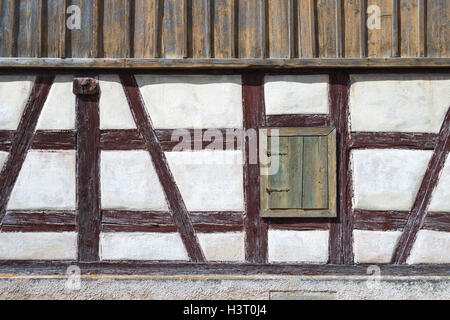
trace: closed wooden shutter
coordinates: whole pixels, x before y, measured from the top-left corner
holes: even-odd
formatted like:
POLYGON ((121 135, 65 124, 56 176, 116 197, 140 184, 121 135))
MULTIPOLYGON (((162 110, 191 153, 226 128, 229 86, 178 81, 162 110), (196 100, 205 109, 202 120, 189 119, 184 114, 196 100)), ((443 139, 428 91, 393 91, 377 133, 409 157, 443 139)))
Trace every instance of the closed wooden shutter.
POLYGON ((262 130, 260 166, 261 164, 261 213, 263 217, 336 217, 336 132, 334 128, 281 128, 277 129, 266 129, 262 130))

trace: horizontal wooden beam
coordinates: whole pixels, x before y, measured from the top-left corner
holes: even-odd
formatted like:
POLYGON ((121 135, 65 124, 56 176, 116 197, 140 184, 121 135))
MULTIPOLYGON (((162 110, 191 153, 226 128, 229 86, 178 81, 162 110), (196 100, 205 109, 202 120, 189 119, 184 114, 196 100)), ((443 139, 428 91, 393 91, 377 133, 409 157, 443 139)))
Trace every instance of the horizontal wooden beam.
MULTIPOLYGON (((220 135, 223 140, 221 150, 240 150, 242 146, 237 140, 228 142, 226 138, 228 130, 230 132, 234 130, 238 133, 242 132, 238 129, 205 129, 200 130, 186 129, 169 129, 155 130, 158 140, 164 151, 172 151, 182 140, 181 135, 182 133, 184 138, 188 138, 183 133, 188 134, 191 143, 185 145, 192 150, 211 148, 212 141, 208 141, 208 139, 201 139, 207 130, 212 133, 216 133, 220 135)), ((146 147, 142 138, 139 134, 137 130, 101 130, 101 148, 104 150, 136 150, 145 149, 146 147)), ((214 147, 218 146, 220 144, 214 144, 214 147)))
POLYGON ((351 148, 397 148, 406 149, 429 150, 434 150, 437 142, 438 134, 426 133, 414 133, 392 132, 352 132, 351 137, 351 148))
MULTIPOLYGON (((354 224, 355 229, 359 230, 382 231, 403 230, 406 223, 406 219, 409 213, 408 211, 381 211, 359 210, 354 210, 354 224)), ((429 212, 426 217, 422 229, 438 231, 450 232, 450 212, 429 212)))
POLYGON ((134 58, 71 58, 67 59, 51 58, 0 58, 0 68, 87 68, 91 69, 98 68, 102 69, 115 68, 140 69, 168 69, 172 68, 215 69, 234 69, 238 68, 242 69, 263 68, 272 69, 295 68, 347 68, 351 67, 358 68, 381 68, 385 67, 394 68, 401 68, 422 67, 426 68, 445 67, 450 66, 450 58, 316 58, 294 59, 180 59, 166 59, 150 58, 146 59, 134 58))
MULTIPOLYGON (((325 265, 303 264, 288 264, 274 263, 261 265, 245 263, 238 264, 234 263, 191 263, 126 261, 122 262, 96 262, 92 263, 68 261, 0 261, 0 275, 25 275, 30 276, 51 275, 67 276, 67 268, 74 264, 80 267, 82 276, 110 275, 137 276, 203 276, 207 275, 250 276, 272 275, 287 276, 318 276, 322 277, 351 276, 367 277, 368 265, 325 265)), ((410 277, 419 276, 435 276, 446 277, 450 276, 450 269, 447 264, 441 265, 425 265, 379 265, 381 277, 392 276, 410 277)))
POLYGON ((316 114, 312 115, 290 114, 283 115, 268 115, 266 118, 266 127, 306 127, 325 126, 329 125, 329 115, 322 115, 316 114))
POLYGON ((4 232, 75 232, 77 228, 77 214, 73 211, 8 211, 5 217, 2 227, 0 231, 4 232))
MULTIPOLYGON (((103 150, 144 150, 145 146, 144 142, 137 130, 121 129, 115 130, 101 130, 100 145, 103 150)), ((60 130, 54 131, 38 130, 35 135, 30 149, 41 150, 75 150, 76 144, 76 133, 72 130, 60 130)), ((163 129, 155 131, 164 151, 171 151, 181 142, 181 138, 172 142, 172 135, 179 137, 180 130, 176 129, 163 129)), ((196 130, 203 135, 208 130, 216 130, 223 138, 222 150, 241 150, 241 145, 237 140, 229 142, 226 140, 227 132, 235 131, 239 133, 241 129, 226 129, 221 128, 217 129, 212 129, 196 130)), ((200 148, 202 150, 209 147, 213 141, 198 138, 195 130, 191 129, 181 129, 190 136, 190 145, 192 150, 200 148)), ((9 151, 16 131, 8 130, 0 130, 0 151, 9 151)), ((218 144, 213 145, 218 146, 218 144)))
MULTIPOLYGON (((103 210, 102 229, 103 232, 177 232, 177 229, 169 212, 139 212, 121 211, 103 210)), ((190 218, 194 226, 195 231, 205 233, 243 231, 243 212, 189 212, 190 218)))

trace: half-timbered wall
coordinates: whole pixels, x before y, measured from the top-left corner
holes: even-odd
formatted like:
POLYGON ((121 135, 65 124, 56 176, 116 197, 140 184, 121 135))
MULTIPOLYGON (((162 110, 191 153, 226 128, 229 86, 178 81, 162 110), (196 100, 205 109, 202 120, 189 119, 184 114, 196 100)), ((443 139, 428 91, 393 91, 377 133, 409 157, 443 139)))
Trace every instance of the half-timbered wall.
POLYGON ((99 80, 99 101, 79 93, 73 88, 79 74, 48 75, 17 73, 0 75, 0 162, 3 166, 0 182, 0 260, 122 261, 127 260, 194 262, 327 264, 392 263, 450 263, 450 159, 446 160, 449 149, 450 99, 450 77, 448 73, 430 72, 355 72, 334 71, 273 73, 252 72, 206 73, 118 73, 84 74, 99 80), (248 162, 250 149, 246 145, 220 143, 213 151, 207 129, 216 129, 224 139, 227 129, 243 130, 270 127, 336 127, 338 134, 338 218, 259 218, 259 166, 248 162), (193 139, 188 145, 196 150, 180 152, 178 139, 170 139, 181 132, 186 133, 193 139), (99 222, 94 213, 99 208, 99 222))

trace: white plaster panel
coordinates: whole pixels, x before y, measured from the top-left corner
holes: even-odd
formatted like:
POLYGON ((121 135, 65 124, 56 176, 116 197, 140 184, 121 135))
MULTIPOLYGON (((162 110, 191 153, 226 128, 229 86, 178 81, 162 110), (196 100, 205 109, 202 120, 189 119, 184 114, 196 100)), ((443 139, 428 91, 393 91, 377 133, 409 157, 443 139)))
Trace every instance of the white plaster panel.
POLYGON ((301 231, 279 230, 269 230, 268 235, 268 256, 270 262, 293 262, 316 263, 326 263, 328 260, 328 247, 329 231, 301 231))
POLYGON ((433 193, 429 209, 429 211, 450 211, 450 157, 448 157, 446 161, 445 165, 443 169, 437 185, 433 193))
POLYGON ((9 154, 10 153, 6 152, 0 151, 0 173, 2 169, 4 164, 6 161, 9 154))
POLYGON ((118 75, 109 74, 99 76, 99 83, 101 92, 99 105, 100 115, 100 129, 135 129, 136 126, 129 107, 120 79, 118 75))
POLYGON ((371 149, 365 150, 355 150, 352 152, 353 168, 354 190, 354 200, 355 208, 373 210, 408 210, 412 207, 430 158, 433 151, 383 149, 381 150, 371 149))
POLYGON ((16 130, 31 92, 35 78, 34 76, 12 75, 0 75, 0 130, 16 130))
POLYGON ((189 260, 186 250, 178 233, 102 233, 100 243, 100 254, 102 260, 189 260))
POLYGON ((76 156, 75 151, 64 151, 52 152, 33 150, 28 153, 13 190, 8 205, 8 210, 29 209, 38 209, 73 210, 76 208, 76 180, 75 176, 76 166, 76 156))
POLYGON ((354 230, 353 233, 354 257, 356 263, 390 263, 396 246, 401 235, 401 231, 372 231, 354 230))
POLYGON ((440 264, 446 263, 450 263, 450 232, 443 232, 427 230, 420 230, 418 234, 410 255, 407 261, 408 264, 433 263, 440 264))
POLYGON ((212 261, 245 261, 245 246, 244 242, 245 234, 242 232, 230 232, 228 233, 199 233, 197 234, 199 241, 201 247, 207 260, 212 261))
POLYGON ((37 125, 37 130, 46 130, 65 129, 70 130, 75 128, 75 109, 76 97, 73 93, 73 75, 57 75, 51 88, 47 99, 45 103, 37 125))
POLYGON ((411 74, 362 74, 351 76, 350 104, 352 131, 383 131, 406 132, 427 132, 438 133, 449 105, 450 97, 450 75, 423 74, 419 75, 411 74))
POLYGON ((243 176, 242 155, 241 151, 199 151, 197 152, 167 152, 166 155, 168 162, 187 207, 191 211, 199 211, 232 210, 239 211, 243 210, 243 176))
POLYGON ((103 151, 101 154, 101 200, 103 209, 153 210, 158 211, 166 211, 168 209, 164 194, 149 154, 147 151, 103 151))
POLYGON ((75 260, 77 257, 77 234, 72 232, 62 232, 60 233, 0 233, 0 260, 75 260))
POLYGON ((329 112, 329 104, 328 75, 273 75, 269 76, 265 76, 265 94, 266 114, 325 114, 329 112))
POLYGON ((243 124, 242 97, 241 80, 240 76, 231 75, 136 75, 137 82, 138 82, 150 116, 155 127, 164 129, 169 128, 241 128, 243 124))

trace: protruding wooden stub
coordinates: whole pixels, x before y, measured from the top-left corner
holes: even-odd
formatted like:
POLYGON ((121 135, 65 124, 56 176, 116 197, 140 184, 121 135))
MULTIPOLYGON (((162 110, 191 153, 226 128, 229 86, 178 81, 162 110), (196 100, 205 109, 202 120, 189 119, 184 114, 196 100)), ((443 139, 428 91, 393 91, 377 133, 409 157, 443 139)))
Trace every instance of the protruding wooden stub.
POLYGON ((97 79, 96 79, 92 77, 80 77, 78 78, 74 78, 73 83, 73 93, 76 95, 94 95, 99 94, 99 85, 97 79))

